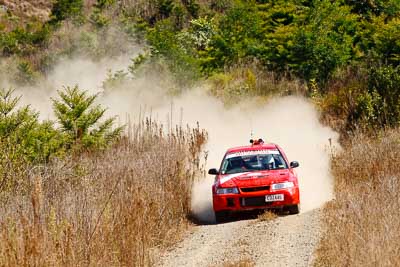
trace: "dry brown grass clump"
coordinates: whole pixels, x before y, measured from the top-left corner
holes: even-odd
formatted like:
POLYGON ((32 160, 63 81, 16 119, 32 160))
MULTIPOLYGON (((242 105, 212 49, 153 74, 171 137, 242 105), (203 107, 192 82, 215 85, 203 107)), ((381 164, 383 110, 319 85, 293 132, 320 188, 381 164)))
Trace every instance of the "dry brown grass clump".
POLYGON ((69 159, 55 162, 46 166, 30 170, 28 176, 18 178, 28 180, 27 188, 10 193, 9 201, 0 204, 0 266, 148 266, 152 264, 152 248, 165 246, 176 241, 180 232, 185 226, 190 207, 191 190, 193 181, 201 170, 199 158, 202 146, 206 140, 206 134, 199 129, 177 129, 168 135, 164 134, 162 128, 155 123, 148 121, 132 128, 130 137, 125 137, 115 146, 102 153, 92 153, 69 159))
POLYGON ((371 138, 364 135, 359 135, 353 139, 339 155, 333 158, 333 173, 335 177, 335 200, 327 204, 323 211, 323 220, 326 230, 317 251, 316 266, 400 266, 400 165, 400 129, 384 132, 378 137, 371 138))
POLYGON ((52 2, 54 1, 48 0, 0 0, 0 23, 4 23, 5 31, 12 30, 16 24, 21 26, 28 22, 36 21, 45 22, 50 18, 51 12, 52 2), (9 19, 4 19, 2 15, 6 15, 8 13, 12 13, 12 18, 10 23, 9 19))
POLYGON ((221 267, 251 267, 255 266, 255 265, 254 261, 248 258, 244 258, 237 261, 231 261, 222 263, 224 264, 218 265, 221 267))
POLYGON ((277 218, 278 216, 277 214, 271 211, 266 211, 264 212, 258 216, 258 220, 263 221, 271 221, 277 218))

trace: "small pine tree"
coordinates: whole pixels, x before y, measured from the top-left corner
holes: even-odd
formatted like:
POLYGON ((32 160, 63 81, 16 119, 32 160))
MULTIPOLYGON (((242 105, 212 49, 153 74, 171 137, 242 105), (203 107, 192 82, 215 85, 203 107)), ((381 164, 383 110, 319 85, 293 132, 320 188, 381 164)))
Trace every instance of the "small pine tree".
POLYGON ((12 148, 13 154, 15 157, 19 157, 29 161, 41 162, 49 160, 50 156, 62 151, 64 145, 64 141, 60 133, 53 127, 53 123, 49 121, 39 122, 38 117, 39 114, 35 112, 28 106, 24 106, 17 108, 21 97, 13 97, 14 90, 10 89, 0 89, 0 140, 3 145, 3 148, 8 147, 12 148))
POLYGON ((18 71, 16 75, 15 76, 14 81, 19 85, 30 85, 34 84, 38 75, 33 69, 29 62, 22 62, 18 64, 17 69, 18 71))
POLYGON ((64 132, 69 140, 69 144, 85 148, 103 148, 120 136, 123 129, 123 127, 118 127, 113 129, 115 118, 109 118, 101 122, 106 110, 99 105, 94 105, 98 94, 92 95, 88 95, 87 91, 83 91, 79 90, 78 85, 74 87, 65 87, 64 90, 58 92, 61 99, 57 100, 53 99, 54 112, 61 127, 61 131, 64 132))
POLYGON ((10 89, 7 90, 3 89, 0 92, 0 138, 8 138, 23 128, 25 133, 37 123, 37 114, 33 113, 28 106, 23 107, 16 110, 16 108, 19 102, 21 97, 14 97, 13 94, 14 90, 10 89))

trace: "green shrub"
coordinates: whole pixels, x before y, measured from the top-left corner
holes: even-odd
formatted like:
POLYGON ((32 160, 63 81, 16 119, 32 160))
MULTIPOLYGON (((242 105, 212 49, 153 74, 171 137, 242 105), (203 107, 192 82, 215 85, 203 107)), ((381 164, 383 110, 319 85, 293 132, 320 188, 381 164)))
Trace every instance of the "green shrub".
POLYGON ((94 4, 92 14, 90 15, 91 21, 93 24, 100 28, 106 26, 111 22, 111 18, 104 14, 103 13, 104 10, 111 7, 115 4, 115 0, 96 0, 98 1, 94 4))
POLYGON ((136 77, 141 66, 142 66, 149 60, 150 56, 150 54, 148 53, 139 53, 137 56, 131 59, 132 63, 128 66, 128 69, 130 73, 134 77, 136 77))
POLYGON ((172 20, 170 18, 157 22, 156 26, 148 31, 147 38, 151 47, 151 55, 156 58, 160 58, 164 59, 175 78, 177 83, 182 86, 186 86, 199 77, 200 73, 199 61, 191 41, 190 39, 184 37, 176 28, 172 20))
POLYGON ((54 111, 62 133, 66 134, 67 140, 67 148, 71 148, 74 147, 78 149, 82 148, 89 149, 100 149, 105 147, 119 137, 122 131, 123 127, 117 127, 113 129, 115 118, 110 118, 100 122, 103 117, 106 110, 99 105, 95 105, 95 101, 98 95, 88 95, 87 91, 83 91, 79 90, 78 85, 74 87, 65 87, 64 90, 58 91, 60 99, 53 99, 53 103, 54 111))
POLYGON ((83 19, 83 0, 56 0, 53 5, 51 12, 51 18, 50 23, 52 24, 56 24, 66 19, 72 19, 76 22, 77 22, 81 23, 83 19))
POLYGON ((36 71, 34 71, 30 63, 26 61, 22 61, 24 62, 19 63, 17 67, 17 72, 14 76, 14 81, 19 85, 30 85, 34 84, 39 75, 36 71))
POLYGON ((168 18, 170 15, 174 7, 174 1, 172 0, 157 0, 156 3, 156 7, 157 5, 158 12, 161 18, 168 18))
POLYGON ((254 4, 243 3, 239 3, 227 11, 226 15, 222 17, 218 24, 218 29, 209 44, 209 47, 203 57, 203 68, 206 72, 206 73, 216 69, 220 69, 231 64, 236 63, 241 59, 251 58, 257 55, 261 45, 262 30, 262 18, 260 17, 254 4))
POLYGON ((102 83, 102 88, 103 88, 105 92, 107 92, 111 90, 121 88, 126 81, 127 83, 128 77, 128 73, 122 70, 120 70, 113 73, 110 70, 107 75, 107 79, 102 83))
POLYGON ((213 37, 216 33, 216 26, 213 19, 205 18, 197 18, 199 19, 194 19, 190 21, 189 36, 188 36, 191 41, 195 44, 198 50, 204 50, 208 48, 211 41, 213 37))
POLYGON ((196 0, 185 0, 187 1, 182 1, 184 4, 186 8, 192 17, 197 18, 199 16, 200 6, 197 2, 196 0))
POLYGON ((214 10, 219 12, 223 12, 227 10, 231 7, 232 3, 232 1, 228 0, 211 0, 210 3, 210 7, 214 10))
POLYGON ((94 3, 94 7, 95 7, 99 9, 104 9, 113 5, 116 1, 117 0, 97 0, 95 4, 94 3))
POLYGON ((391 64, 395 66, 400 66, 400 18, 398 17, 393 18, 392 20, 386 21, 385 18, 380 17, 375 19, 374 24, 375 29, 372 35, 372 39, 373 45, 372 50, 376 59, 385 64, 391 64))
POLYGON ((368 78, 365 85, 355 94, 351 92, 346 92, 346 94, 341 97, 342 106, 341 107, 343 110, 345 99, 355 99, 354 107, 350 107, 348 122, 350 128, 355 126, 360 128, 377 129, 384 127, 397 127, 400 123, 400 72, 399 67, 385 66, 383 67, 376 67, 369 69, 368 78))
POLYGON ((379 128, 384 125, 384 121, 382 121, 384 109, 383 104, 382 98, 375 89, 374 91, 370 92, 365 92, 359 95, 356 100, 356 106, 354 111, 351 115, 351 120, 354 126, 365 128, 372 128, 377 127, 379 128))
POLYGON ((15 54, 22 56, 29 55, 39 51, 37 49, 43 48, 49 39, 50 37, 50 29, 45 25, 38 23, 29 23, 22 27, 17 27, 11 31, 7 32, 0 32, 0 52, 3 56, 7 56, 15 54))
POLYGON ((299 27, 292 40, 293 44, 288 59, 290 67, 301 77, 307 80, 315 79, 320 83, 325 83, 337 68, 341 67, 348 63, 354 57, 355 51, 353 51, 354 34, 356 27, 357 17, 351 14, 349 8, 345 6, 341 6, 338 2, 324 1, 320 1, 311 9, 306 19, 307 25, 303 27, 299 27))
POLYGON ((369 75, 369 91, 371 94, 375 94, 381 99, 380 108, 382 108, 382 112, 380 115, 380 121, 385 125, 394 126, 398 126, 400 123, 400 67, 395 68, 390 66, 386 66, 379 68, 372 68, 369 75))
POLYGON ((48 161, 51 156, 62 152, 64 142, 63 137, 54 127, 52 122, 47 121, 43 122, 39 122, 37 113, 31 110, 29 106, 24 106, 17 108, 19 103, 20 97, 14 97, 11 89, 7 90, 1 89, 0 92, 0 140, 3 144, 3 148, 12 147, 10 151, 18 157, 28 161, 36 161, 34 162, 48 161))
POLYGON ((367 1, 363 0, 364 1, 356 0, 346 0, 345 3, 352 7, 352 11, 359 14, 363 15, 363 16, 368 18, 373 15, 378 15, 385 14, 390 16, 394 16, 396 13, 400 12, 400 2, 396 0, 371 0, 367 1))

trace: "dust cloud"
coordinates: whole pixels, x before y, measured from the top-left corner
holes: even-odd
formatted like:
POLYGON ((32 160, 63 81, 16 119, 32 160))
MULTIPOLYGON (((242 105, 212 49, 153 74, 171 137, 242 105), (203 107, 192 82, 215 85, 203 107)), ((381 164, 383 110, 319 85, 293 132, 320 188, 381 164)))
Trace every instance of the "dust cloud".
MULTIPOLYGON (((207 167, 214 167, 218 168, 225 152, 229 147, 247 145, 252 133, 254 138, 262 138, 267 142, 278 143, 286 153, 290 161, 299 160, 300 166, 297 170, 299 177, 301 200, 301 208, 303 212, 319 207, 333 197, 332 178, 330 172, 330 158, 331 150, 338 146, 338 134, 327 127, 322 126, 318 119, 318 113, 313 105, 305 99, 300 97, 286 97, 274 99, 262 104, 249 100, 230 109, 226 109, 220 102, 200 91, 186 93, 174 105, 183 107, 184 112, 183 117, 185 121, 190 122, 199 121, 202 127, 208 130, 209 136, 209 141, 207 145, 208 157, 207 167)), ((195 185, 193 190, 192 209, 201 221, 210 221, 214 219, 212 208, 211 187, 214 177, 209 176, 195 185)))
MULTIPOLYGON (((156 72, 149 73, 142 77, 121 84, 119 88, 111 91, 106 94, 102 93, 102 83, 107 77, 109 71, 126 70, 135 51, 128 56, 101 60, 97 62, 82 58, 63 60, 40 86, 25 88, 18 88, 17 92, 23 95, 22 100, 24 104, 29 104, 40 113, 42 119, 53 119, 50 97, 57 97, 57 91, 64 86, 73 86, 77 84, 83 89, 88 90, 92 93, 101 93, 99 101, 108 108, 107 115, 117 115, 123 124, 128 116, 133 122, 138 118, 138 114, 146 110, 153 118, 163 121, 172 117, 172 124, 179 124, 195 126, 198 121, 201 127, 207 130, 209 134, 209 141, 205 150, 208 156, 207 161, 207 168, 218 167, 225 152, 229 147, 243 145, 247 145, 252 133, 254 138, 262 138, 267 141, 279 144, 285 151, 290 161, 297 160, 300 164, 298 171, 301 193, 301 209, 305 211, 319 207, 326 201, 332 199, 332 178, 330 172, 330 148, 337 146, 338 134, 319 123, 318 114, 313 105, 305 99, 300 97, 286 97, 273 99, 263 103, 254 100, 248 99, 232 108, 227 108, 218 100, 207 94, 207 85, 202 85, 195 89, 188 90, 180 95, 172 97, 166 93, 166 87, 171 86, 167 76, 156 72)), ((208 176, 198 181, 193 188, 192 209, 194 214, 202 221, 213 221, 211 186, 215 177, 208 176)))
MULTIPOLYGON (((319 115, 312 103, 301 97, 286 97, 273 99, 265 103, 249 99, 238 104, 232 108, 227 108, 217 99, 207 94, 206 88, 202 87, 190 90, 178 97, 169 98, 162 94, 159 88, 145 94, 129 94, 126 90, 122 99, 118 92, 108 99, 113 102, 108 102, 111 110, 116 114, 122 115, 120 111, 137 114, 139 110, 137 108, 144 105, 151 108, 153 116, 161 120, 165 119, 172 110, 173 114, 173 124, 188 124, 194 127, 198 121, 201 127, 207 130, 209 135, 209 140, 205 149, 207 156, 206 168, 218 168, 224 154, 229 147, 247 145, 251 137, 262 138, 268 142, 278 143, 284 150, 290 161, 299 160, 300 166, 296 171, 298 171, 301 194, 301 208, 303 212, 319 207, 333 197, 332 178, 330 172, 330 158, 331 150, 338 146, 338 134, 319 122, 319 115), (116 99, 120 105, 115 107, 116 99)), ((192 211, 201 221, 212 222, 214 218, 212 207, 212 201, 211 186, 215 177, 207 175, 206 179, 200 179, 193 188, 192 205, 192 211)))

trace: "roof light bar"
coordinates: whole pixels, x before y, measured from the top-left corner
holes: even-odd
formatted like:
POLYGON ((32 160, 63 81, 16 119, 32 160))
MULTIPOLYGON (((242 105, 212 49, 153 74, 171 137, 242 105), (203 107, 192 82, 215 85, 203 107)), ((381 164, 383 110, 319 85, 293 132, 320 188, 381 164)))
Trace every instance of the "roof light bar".
POLYGON ((261 138, 257 140, 255 140, 251 139, 250 142, 252 145, 260 145, 264 143, 264 142, 261 138))

